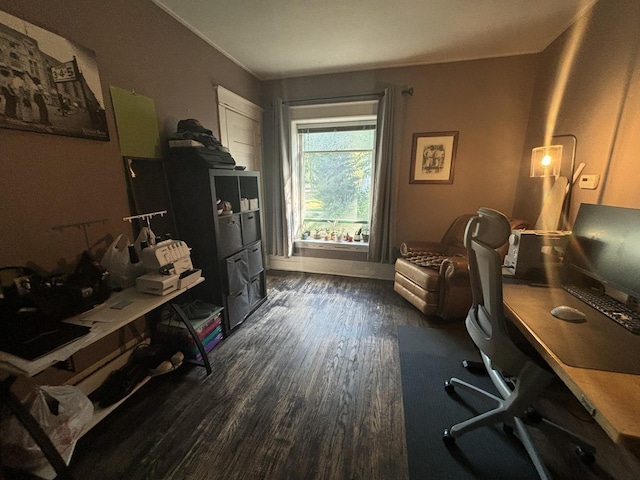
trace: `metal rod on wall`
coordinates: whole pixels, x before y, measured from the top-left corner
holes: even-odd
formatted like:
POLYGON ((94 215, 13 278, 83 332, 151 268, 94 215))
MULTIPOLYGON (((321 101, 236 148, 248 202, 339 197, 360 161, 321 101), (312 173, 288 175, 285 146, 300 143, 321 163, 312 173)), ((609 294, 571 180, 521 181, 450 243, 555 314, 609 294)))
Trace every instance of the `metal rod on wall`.
POLYGON ((285 101, 283 103, 290 106, 311 104, 315 103, 331 101, 346 101, 350 99, 356 100, 369 99, 376 99, 384 96, 384 92, 373 92, 375 93, 346 95, 329 97, 322 97, 316 98, 285 101))

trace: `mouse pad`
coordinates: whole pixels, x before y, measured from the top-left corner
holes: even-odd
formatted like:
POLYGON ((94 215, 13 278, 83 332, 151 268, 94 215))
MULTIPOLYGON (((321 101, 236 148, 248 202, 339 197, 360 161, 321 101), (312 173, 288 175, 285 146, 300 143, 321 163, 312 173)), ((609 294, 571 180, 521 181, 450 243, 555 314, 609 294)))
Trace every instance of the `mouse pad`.
POLYGON ((541 340, 561 361, 569 366, 640 375, 640 335, 634 334, 560 288, 534 287, 526 285, 510 284, 504 288, 504 303, 520 315, 541 340), (560 305, 567 305, 578 309, 586 314, 586 321, 579 323, 561 320, 551 315, 550 310, 560 305))

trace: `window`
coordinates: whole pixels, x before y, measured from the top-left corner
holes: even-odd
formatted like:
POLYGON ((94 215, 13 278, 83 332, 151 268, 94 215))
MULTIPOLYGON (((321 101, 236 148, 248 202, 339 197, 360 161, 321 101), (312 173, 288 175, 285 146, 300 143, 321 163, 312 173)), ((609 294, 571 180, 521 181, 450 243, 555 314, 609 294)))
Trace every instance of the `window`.
POLYGON ((297 190, 299 194, 298 203, 300 234, 306 230, 318 234, 323 230, 328 236, 332 232, 352 235, 368 226, 371 210, 373 165, 375 152, 376 122, 375 109, 378 102, 360 102, 355 108, 342 105, 333 109, 306 107, 306 112, 297 115, 308 118, 292 120, 292 136, 294 159, 297 163, 299 175, 297 190), (332 113, 332 116, 316 116, 320 113, 332 113), (353 115, 354 111, 367 114, 353 115), (340 111, 350 114, 339 115, 340 111))

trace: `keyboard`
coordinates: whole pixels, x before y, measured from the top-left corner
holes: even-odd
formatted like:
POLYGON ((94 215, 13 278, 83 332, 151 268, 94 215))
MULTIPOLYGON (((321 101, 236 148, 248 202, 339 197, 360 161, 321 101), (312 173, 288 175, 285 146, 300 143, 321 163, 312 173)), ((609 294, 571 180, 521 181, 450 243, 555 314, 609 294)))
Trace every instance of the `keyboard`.
POLYGON ((563 289, 590 306, 635 334, 640 334, 640 312, 632 310, 621 302, 599 290, 591 288, 572 285, 562 285, 563 289))

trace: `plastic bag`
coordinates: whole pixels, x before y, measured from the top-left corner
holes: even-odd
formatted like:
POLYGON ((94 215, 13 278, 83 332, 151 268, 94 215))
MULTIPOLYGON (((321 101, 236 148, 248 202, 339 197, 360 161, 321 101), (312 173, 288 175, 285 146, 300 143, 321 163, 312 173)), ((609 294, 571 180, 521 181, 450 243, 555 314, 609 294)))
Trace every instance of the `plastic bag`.
POLYGON ((142 243, 146 243, 147 245, 151 245, 152 239, 155 240, 155 235, 153 231, 147 227, 142 227, 134 243, 135 248, 139 256, 143 248, 142 243))
POLYGON ((129 240, 125 235, 120 234, 107 249, 100 263, 110 272, 110 286, 114 289, 123 289, 135 285, 136 278, 144 273, 144 268, 141 261, 132 265, 130 259, 129 248, 129 240))
MULTIPOLYGON (((75 444, 85 427, 91 421, 94 411, 93 404, 89 399, 78 387, 67 385, 61 386, 37 386, 35 393, 35 397, 29 409, 31 414, 48 436, 66 463, 69 463, 75 444)), ((48 465, 46 458, 37 444, 15 416, 10 416, 0 424, 0 432, 2 440, 2 463, 6 466, 28 470, 38 469, 48 465)))

